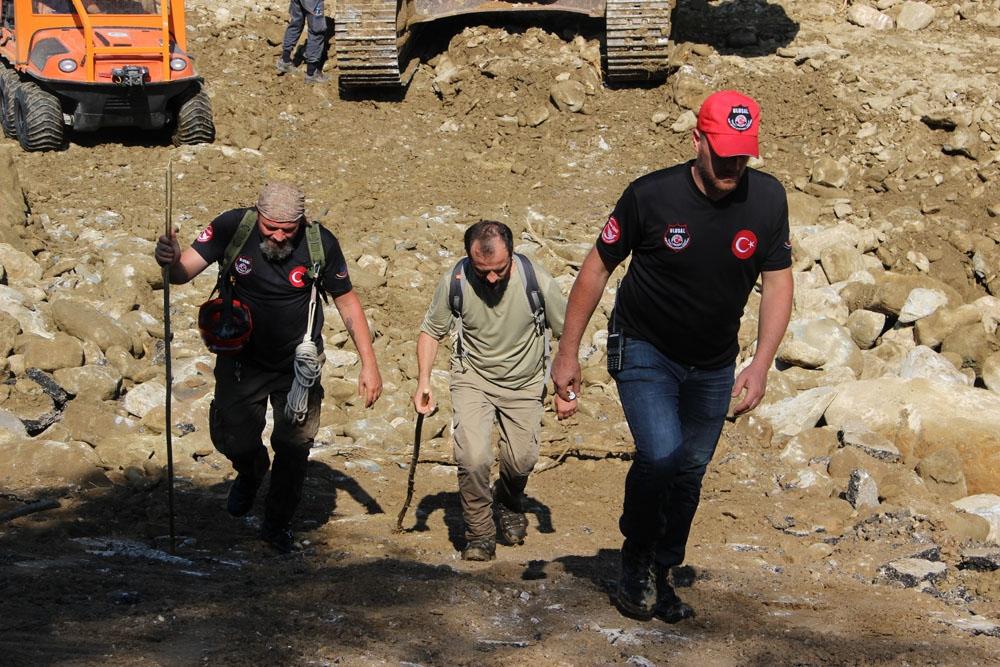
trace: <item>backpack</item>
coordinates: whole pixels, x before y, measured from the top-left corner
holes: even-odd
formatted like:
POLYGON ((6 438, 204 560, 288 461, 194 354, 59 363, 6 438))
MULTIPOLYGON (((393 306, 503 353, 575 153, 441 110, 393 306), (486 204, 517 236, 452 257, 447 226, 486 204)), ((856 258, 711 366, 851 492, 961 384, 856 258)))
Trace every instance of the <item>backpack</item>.
MULTIPOLYGON (((534 268, 529 258, 519 253, 514 253, 514 259, 520 272, 536 329, 536 334, 544 337, 545 378, 548 378, 550 357, 550 338, 545 313, 544 296, 539 286, 534 268)), ((462 283, 472 262, 468 257, 463 257, 454 267, 451 273, 448 301, 452 314, 456 321, 457 335, 457 352, 459 359, 463 361, 466 356, 462 321, 463 299, 462 283)))

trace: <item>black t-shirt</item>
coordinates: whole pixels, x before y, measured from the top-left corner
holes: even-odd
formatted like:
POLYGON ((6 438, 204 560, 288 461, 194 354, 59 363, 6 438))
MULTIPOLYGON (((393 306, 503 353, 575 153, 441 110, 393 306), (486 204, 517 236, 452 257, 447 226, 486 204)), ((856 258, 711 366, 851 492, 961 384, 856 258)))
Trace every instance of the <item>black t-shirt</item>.
POLYGON ((774 177, 749 168, 735 191, 715 203, 698 189, 691 173, 692 161, 645 175, 628 185, 595 244, 606 266, 614 267, 631 253, 633 257, 619 291, 614 315, 616 328, 627 335, 648 341, 669 358, 683 364, 708 369, 723 367, 733 362, 739 353, 737 333, 744 307, 760 272, 784 269, 791 265, 786 191, 774 177))
MULTIPOLYGON (((311 266, 304 224, 300 228, 294 241, 294 250, 287 258, 273 262, 265 258, 260 249, 262 238, 255 219, 253 230, 229 269, 229 275, 235 279, 233 296, 250 307, 254 333, 241 355, 267 368, 291 370, 296 346, 302 341, 308 322, 308 309, 311 293, 311 283, 306 273, 311 266)), ((199 234, 191 246, 209 263, 221 260, 247 209, 234 209, 221 214, 199 234)), ((344 256, 336 237, 321 226, 321 235, 325 256, 320 285, 334 298, 352 290, 344 256)), ((323 312, 320 306, 314 316, 313 339, 319 350, 323 349, 321 333, 324 321, 323 312)))

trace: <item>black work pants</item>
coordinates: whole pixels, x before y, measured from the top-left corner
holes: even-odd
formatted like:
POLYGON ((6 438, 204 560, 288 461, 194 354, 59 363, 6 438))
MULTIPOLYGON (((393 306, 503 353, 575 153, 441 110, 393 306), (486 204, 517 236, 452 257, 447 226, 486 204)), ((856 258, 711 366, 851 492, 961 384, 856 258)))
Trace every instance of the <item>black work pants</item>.
POLYGON ((219 355, 215 367, 216 391, 210 409, 210 433, 215 448, 232 462, 237 473, 255 476, 267 467, 267 452, 262 439, 268 401, 272 407, 273 429, 270 440, 274 456, 270 485, 265 506, 265 521, 274 526, 287 527, 301 499, 309 453, 318 429, 323 395, 321 384, 317 381, 310 390, 307 416, 303 423, 295 423, 287 419, 284 412, 287 395, 294 377, 293 371, 275 371, 264 368, 254 363, 219 355))

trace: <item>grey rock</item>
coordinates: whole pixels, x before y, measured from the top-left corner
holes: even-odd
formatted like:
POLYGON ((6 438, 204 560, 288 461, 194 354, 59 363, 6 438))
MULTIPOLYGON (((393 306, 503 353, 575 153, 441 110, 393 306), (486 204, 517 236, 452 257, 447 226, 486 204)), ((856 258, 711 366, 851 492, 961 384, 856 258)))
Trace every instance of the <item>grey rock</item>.
POLYGON ((553 102, 560 111, 578 112, 582 111, 586 98, 586 89, 584 85, 578 81, 570 79, 563 81, 557 81, 550 89, 550 95, 553 102))
POLYGON ((923 378, 936 381, 967 385, 971 385, 972 381, 941 354, 926 346, 919 345, 908 351, 902 362, 898 374, 901 378, 923 378))
POLYGON ((924 582, 936 582, 944 579, 947 571, 947 566, 941 562, 912 558, 903 558, 888 563, 880 568, 879 573, 884 579, 901 583, 904 587, 915 587, 924 582))
POLYGON ((949 302, 947 294, 940 290, 919 287, 912 290, 909 294, 899 313, 899 321, 903 323, 911 323, 931 315, 949 302))
POLYGON ((872 348, 885 327, 886 318, 884 314, 862 309, 858 309, 851 313, 848 317, 845 325, 849 332, 853 341, 860 349, 865 350, 872 348))
POLYGON ((932 22, 936 15, 935 8, 924 2, 908 1, 904 2, 900 11, 896 19, 896 25, 898 28, 912 31, 918 31, 928 26, 932 22))
POLYGON ((124 407, 130 414, 142 417, 155 408, 164 405, 166 401, 166 390, 165 385, 157 381, 149 381, 132 387, 125 396, 123 402, 124 407))
POLYGON ((977 515, 987 520, 990 524, 990 531, 986 539, 995 544, 1000 544, 1000 496, 992 493, 981 493, 962 498, 951 503, 953 507, 962 511, 977 515))
POLYGON ((811 181, 817 184, 838 189, 843 188, 848 179, 848 173, 846 168, 837 161, 830 157, 824 157, 819 160, 813 165, 811 175, 811 181))
POLYGON ((987 547, 985 548, 974 548, 964 549, 961 553, 961 560, 957 568, 986 572, 991 572, 1000 569, 1000 548, 994 547, 987 547))
POLYGON ((889 16, 872 7, 861 4, 852 4, 848 11, 847 16, 848 21, 863 28, 871 28, 877 30, 887 30, 893 28, 894 24, 893 19, 889 16))
POLYGON ((854 447, 877 459, 889 462, 898 462, 902 459, 898 448, 886 438, 858 424, 853 424, 846 427, 839 432, 839 439, 844 446, 854 447))
POLYGON ((859 468, 853 470, 849 478, 846 499, 856 509, 871 508, 879 506, 879 500, 877 484, 868 472, 863 469, 859 468))

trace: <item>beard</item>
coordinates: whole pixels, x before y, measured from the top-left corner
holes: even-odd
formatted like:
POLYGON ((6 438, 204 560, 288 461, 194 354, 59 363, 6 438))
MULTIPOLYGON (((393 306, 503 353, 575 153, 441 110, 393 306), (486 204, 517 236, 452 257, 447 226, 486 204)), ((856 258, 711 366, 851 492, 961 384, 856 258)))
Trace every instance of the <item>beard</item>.
POLYGON ((293 250, 292 244, 287 241, 281 244, 277 244, 265 238, 259 245, 262 255, 269 261, 274 262, 278 262, 283 260, 290 256, 293 250))
POLYGON ((488 307, 492 308, 498 305, 502 298, 509 282, 509 277, 491 284, 484 281, 482 285, 481 296, 484 302, 488 307))

